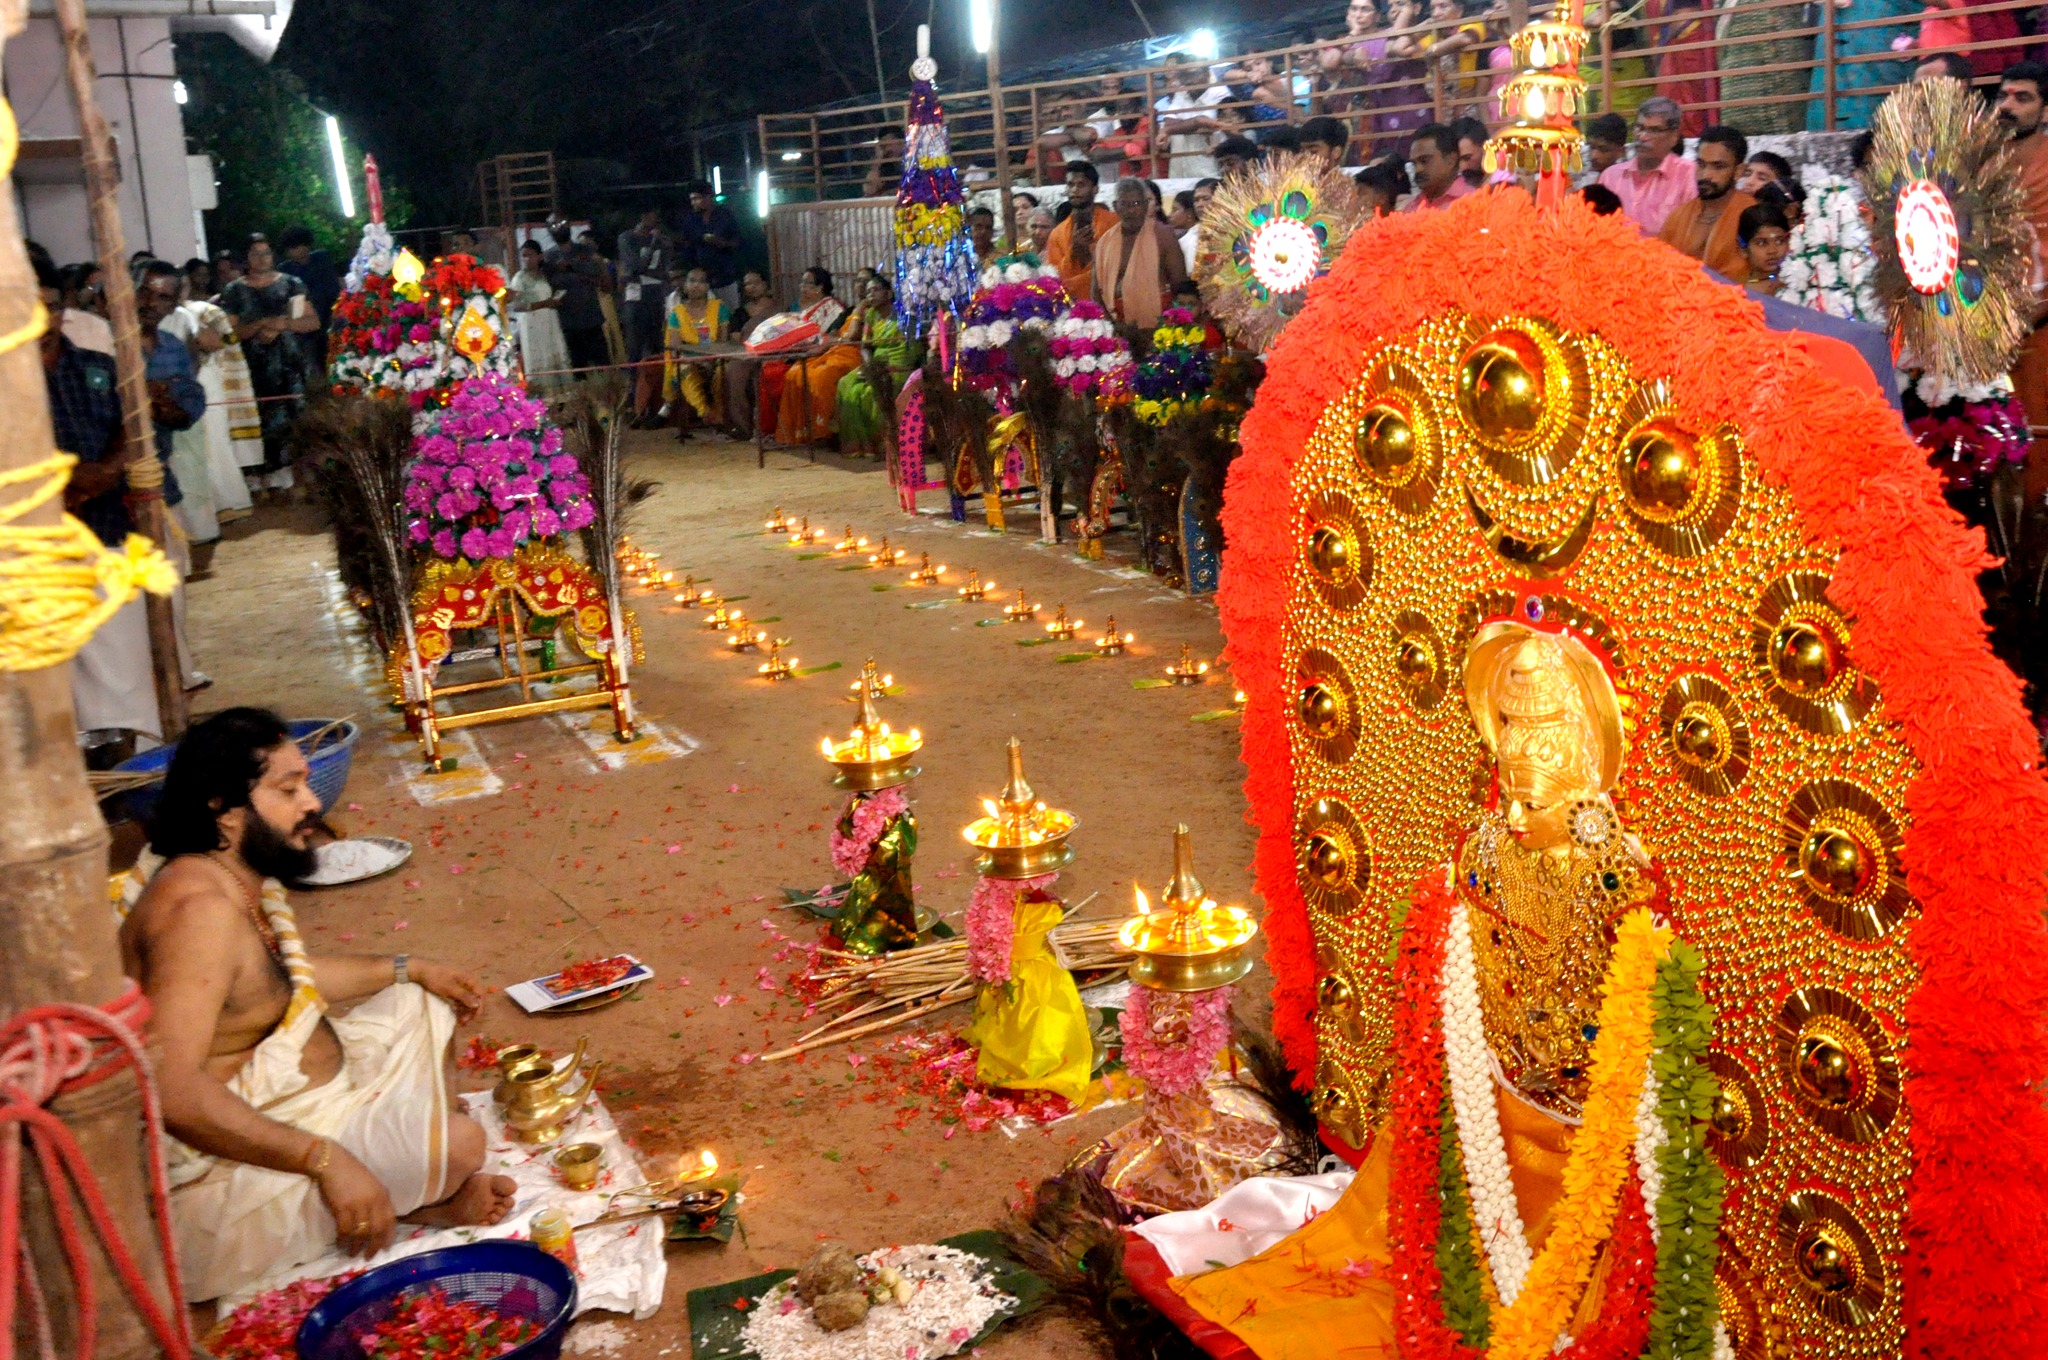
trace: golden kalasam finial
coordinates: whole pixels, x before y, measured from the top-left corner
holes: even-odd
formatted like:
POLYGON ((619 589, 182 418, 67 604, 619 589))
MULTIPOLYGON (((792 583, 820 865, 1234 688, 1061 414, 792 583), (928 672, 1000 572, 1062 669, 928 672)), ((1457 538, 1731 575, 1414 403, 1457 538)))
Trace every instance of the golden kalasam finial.
POLYGON ((1583 109, 1586 86, 1577 69, 1587 41, 1578 4, 1564 8, 1559 19, 1533 21, 1509 39, 1515 69, 1497 93, 1504 124, 1485 146, 1485 166, 1488 171, 1507 169, 1520 175, 1543 175, 1546 186, 1556 186, 1558 198, 1567 190, 1566 176, 1581 169, 1583 140, 1575 121, 1583 109))

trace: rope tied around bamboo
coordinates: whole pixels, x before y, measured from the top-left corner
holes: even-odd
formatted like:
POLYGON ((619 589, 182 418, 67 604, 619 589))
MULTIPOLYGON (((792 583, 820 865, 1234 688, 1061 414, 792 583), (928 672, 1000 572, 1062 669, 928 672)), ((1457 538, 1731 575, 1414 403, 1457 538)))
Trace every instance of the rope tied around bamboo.
POLYGON ((19 487, 32 488, 17 499, 0 506, 0 671, 32 671, 71 660, 98 628, 141 590, 166 596, 177 586, 177 571, 158 549, 142 536, 130 533, 120 549, 108 549, 91 529, 68 513, 55 525, 22 525, 19 519, 60 496, 76 457, 59 452, 29 465, 0 473, 0 494, 19 487))

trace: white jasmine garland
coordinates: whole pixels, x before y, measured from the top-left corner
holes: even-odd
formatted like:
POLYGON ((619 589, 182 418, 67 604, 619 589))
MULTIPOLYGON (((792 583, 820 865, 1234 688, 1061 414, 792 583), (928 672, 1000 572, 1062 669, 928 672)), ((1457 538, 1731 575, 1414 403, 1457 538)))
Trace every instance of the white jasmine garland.
POLYGON ((1713 1360, 1736 1360, 1736 1354, 1724 1322, 1717 1320, 1715 1324, 1713 1343, 1713 1360))
POLYGON ((1534 1261, 1512 1182, 1495 1096, 1492 1063, 1486 1042, 1468 908, 1461 902, 1451 916, 1443 973, 1443 1000, 1447 1074, 1474 1219, 1501 1304, 1512 1307, 1534 1261))
POLYGON ((1650 1061, 1646 1063, 1643 1088, 1635 1114, 1636 1133, 1635 1156, 1644 1206, 1653 1242, 1661 1240, 1657 1208, 1663 1187, 1658 1158, 1668 1142, 1669 1131, 1658 1111, 1658 1093, 1654 1072, 1655 1052, 1650 1061))

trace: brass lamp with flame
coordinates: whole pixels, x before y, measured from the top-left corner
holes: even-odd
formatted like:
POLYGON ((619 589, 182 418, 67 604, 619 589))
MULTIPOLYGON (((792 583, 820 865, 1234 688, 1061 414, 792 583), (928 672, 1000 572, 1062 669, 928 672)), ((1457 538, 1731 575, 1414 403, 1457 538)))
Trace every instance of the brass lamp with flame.
POLYGON ((893 674, 879 672, 873 657, 868 657, 865 662, 860 677, 849 686, 849 690, 857 694, 864 691, 873 698, 885 697, 894 683, 893 674))
POLYGON ((758 673, 768 681, 784 681, 794 677, 799 663, 796 657, 783 657, 780 649, 791 640, 787 638, 775 638, 770 643, 770 655, 757 669, 758 673))
POLYGON ((1108 656, 1121 655, 1135 639, 1135 634, 1127 631, 1120 632, 1112 614, 1109 618, 1106 632, 1095 640, 1094 646, 1098 655, 1108 656))
POLYGON ((981 877, 1010 880, 1033 878, 1059 870, 1072 862, 1075 853, 1066 841, 1079 822, 1072 813, 1045 805, 1036 795, 1024 777, 1020 742, 1014 736, 1008 743, 1008 781, 997 800, 983 800, 984 815, 963 828, 963 838, 981 852, 975 864, 981 877))
POLYGON ((743 610, 720 602, 704 618, 701 622, 702 627, 723 631, 742 629, 747 621, 743 610))
POLYGON ((1063 602, 1057 608, 1054 620, 1045 625, 1045 630, 1052 639, 1062 641, 1071 640, 1086 621, 1081 619, 1069 619, 1063 602))
POLYGON ((994 589, 996 583, 992 580, 986 582, 982 581, 977 570, 970 568, 967 583, 956 592, 963 601, 979 602, 994 589))
POLYGON ((830 736, 822 741, 822 755, 839 771, 833 781, 836 787, 856 792, 877 791, 906 783, 920 775, 922 769, 913 763, 923 741, 918 729, 895 733, 879 716, 872 696, 864 687, 859 698, 860 714, 858 723, 848 740, 835 742, 830 736))
POLYGON ((857 535, 850 524, 845 527, 845 536, 832 547, 831 551, 839 556, 860 553, 869 547, 869 540, 864 536, 857 535))
POLYGON ((795 521, 786 515, 778 504, 771 518, 766 522, 765 531, 771 535, 778 535, 790 532, 795 526, 795 521))
POLYGON ((1134 888, 1138 913, 1126 921, 1119 932, 1120 943, 1137 957, 1129 973, 1132 983, 1164 991, 1183 992, 1208 991, 1240 980, 1252 967, 1249 948, 1260 927, 1242 906, 1220 906, 1209 897, 1193 871, 1191 833, 1186 823, 1174 827, 1174 872, 1162 893, 1162 907, 1154 911, 1142 888, 1134 888))
POLYGON ((907 555, 907 550, 892 547, 886 534, 882 539, 879 549, 867 558, 868 564, 873 567, 887 568, 900 564, 907 555))
POLYGON ((1210 663, 1194 658, 1190 644, 1182 643, 1178 661, 1166 667, 1166 674, 1173 683, 1179 685, 1189 685, 1203 683, 1210 669, 1210 663))
POLYGON ((1002 613, 1006 622, 1019 623, 1028 621, 1036 616, 1042 605, 1028 601, 1024 589, 1019 587, 1015 602, 1004 607, 1002 613))
POLYGON ((823 540, 825 533, 823 529, 810 527, 807 515, 803 517, 790 535, 789 542, 791 546, 805 546, 815 544, 823 540))
POLYGON ((928 552, 920 554, 920 565, 911 574, 910 579, 913 584, 937 584, 946 570, 946 565, 933 563, 928 552))

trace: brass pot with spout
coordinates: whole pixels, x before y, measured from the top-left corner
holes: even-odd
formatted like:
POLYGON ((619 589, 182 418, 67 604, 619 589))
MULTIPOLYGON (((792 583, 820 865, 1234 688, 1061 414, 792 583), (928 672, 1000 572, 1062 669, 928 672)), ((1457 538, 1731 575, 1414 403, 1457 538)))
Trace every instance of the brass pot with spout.
POLYGON ((514 1090, 510 1080, 516 1072, 536 1070, 549 1074, 555 1087, 570 1083, 580 1074, 589 1039, 585 1036, 578 1039, 573 1053, 565 1064, 558 1065, 558 1061, 532 1044, 516 1044, 500 1049, 496 1057, 501 1079, 493 1091, 494 1100, 502 1111, 509 1104, 514 1090))
POLYGON ((510 1093, 502 1109, 503 1121, 518 1143, 539 1144, 556 1141, 593 1095, 602 1063, 595 1063, 586 1071, 581 1086, 572 1091, 566 1089, 567 1073, 557 1073, 550 1066, 525 1067, 504 1079, 510 1093))

